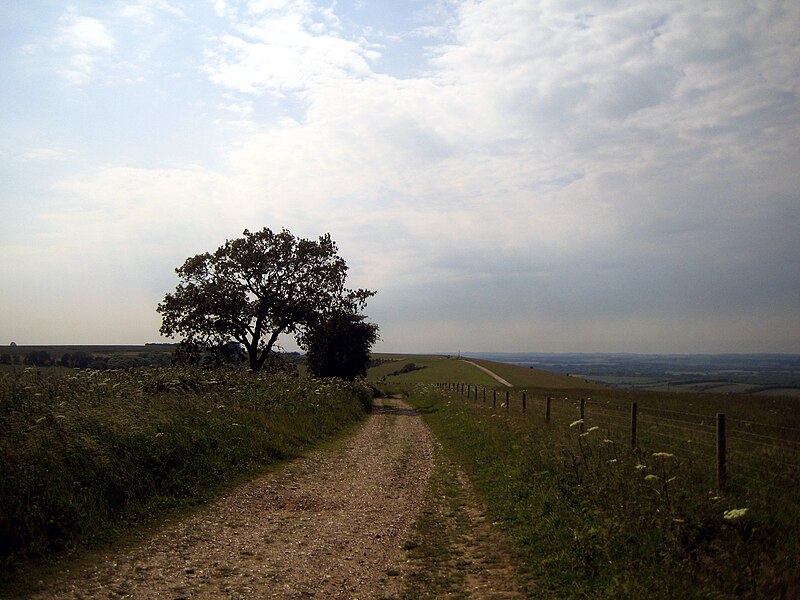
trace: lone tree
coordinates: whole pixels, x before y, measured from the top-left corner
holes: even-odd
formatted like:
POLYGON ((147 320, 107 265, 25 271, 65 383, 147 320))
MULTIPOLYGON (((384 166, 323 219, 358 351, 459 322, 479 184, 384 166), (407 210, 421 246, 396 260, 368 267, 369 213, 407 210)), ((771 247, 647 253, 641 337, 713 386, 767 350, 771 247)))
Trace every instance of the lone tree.
POLYGON ((356 315, 375 292, 363 289, 353 290, 344 287, 347 268, 329 234, 320 237, 317 241, 295 238, 286 228, 277 234, 266 228, 256 232, 244 231, 242 238, 227 241, 213 253, 205 253, 189 258, 175 271, 181 279, 174 293, 165 295, 157 310, 162 317, 161 334, 170 337, 183 336, 182 344, 189 347, 215 349, 235 341, 245 348, 251 370, 258 372, 269 359, 281 334, 296 334, 303 329, 325 321, 328 315, 338 312, 356 315))
POLYGON ((378 325, 366 322, 364 316, 344 311, 334 311, 302 332, 299 344, 306 349, 306 362, 310 373, 316 377, 340 377, 346 379, 352 379, 365 376, 370 357, 370 350, 378 337, 378 325))

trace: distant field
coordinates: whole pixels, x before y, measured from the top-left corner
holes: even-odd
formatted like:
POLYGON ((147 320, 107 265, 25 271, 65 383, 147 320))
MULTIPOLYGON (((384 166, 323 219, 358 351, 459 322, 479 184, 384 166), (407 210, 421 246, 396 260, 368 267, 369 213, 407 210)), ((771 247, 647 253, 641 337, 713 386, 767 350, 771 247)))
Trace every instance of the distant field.
POLYGON ((548 390, 595 390, 606 389, 606 386, 566 375, 485 360, 471 359, 461 360, 455 357, 423 355, 387 355, 377 354, 373 357, 379 361, 387 361, 368 369, 368 380, 400 384, 427 383, 461 383, 488 386, 502 386, 496 380, 473 365, 469 364, 466 360, 482 365, 509 382, 515 387, 548 390), (393 374, 409 364, 424 368, 404 373, 393 374))
POLYGON ((657 391, 729 393, 759 395, 781 395, 800 396, 800 354, 723 354, 701 355, 655 355, 599 353, 594 354, 570 353, 474 353, 469 356, 525 367, 533 367, 547 371, 567 374, 617 387, 657 391))
POLYGON ((698 380, 671 380, 660 377, 638 376, 622 376, 618 375, 598 376, 587 375, 586 377, 597 382, 621 388, 666 392, 723 393, 762 395, 800 396, 800 388, 796 387, 778 386, 721 380, 702 379, 698 380))
POLYGON ((399 384, 432 383, 447 383, 468 382, 489 386, 497 383, 493 378, 468 363, 443 356, 415 355, 374 355, 374 359, 386 361, 368 370, 367 378, 371 381, 382 381, 399 384), (412 364, 419 369, 399 374, 393 374, 412 364))

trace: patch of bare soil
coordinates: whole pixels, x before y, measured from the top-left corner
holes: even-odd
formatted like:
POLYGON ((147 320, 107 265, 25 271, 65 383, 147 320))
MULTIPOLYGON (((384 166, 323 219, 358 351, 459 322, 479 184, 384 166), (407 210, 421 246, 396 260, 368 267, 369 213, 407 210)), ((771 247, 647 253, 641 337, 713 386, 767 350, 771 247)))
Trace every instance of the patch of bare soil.
POLYGON ((359 433, 333 448, 318 451, 240 487, 189 518, 116 555, 109 554, 82 572, 70 574, 30 597, 37 599, 134 598, 138 599, 269 598, 374 598, 399 596, 408 567, 407 554, 403 548, 421 508, 431 471, 433 448, 430 433, 418 415, 397 399, 378 400, 373 414, 359 433))

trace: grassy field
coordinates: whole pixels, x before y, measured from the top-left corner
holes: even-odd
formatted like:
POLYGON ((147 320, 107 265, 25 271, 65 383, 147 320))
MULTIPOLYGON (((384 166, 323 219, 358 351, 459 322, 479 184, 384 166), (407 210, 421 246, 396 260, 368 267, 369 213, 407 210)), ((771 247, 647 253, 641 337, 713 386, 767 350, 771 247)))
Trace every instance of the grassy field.
POLYGON ((492 518, 514 538, 517 551, 530 570, 535 597, 580 598, 790 598, 800 596, 800 508, 795 501, 800 489, 800 416, 796 398, 622 390, 588 384, 581 379, 486 361, 480 362, 515 385, 508 389, 468 364, 451 359, 399 356, 369 372, 374 380, 408 394, 448 453, 468 474, 487 503, 492 518), (715 418, 720 411, 728 415, 728 488, 720 491, 716 477, 715 418), (635 401, 640 408, 637 449, 630 447, 630 405, 635 401), (470 384, 470 395, 434 386, 431 382, 470 384), (407 362, 428 365, 427 369, 396 375, 389 374, 407 362), (482 401, 484 385, 488 391, 497 390, 497 405, 482 401), (545 399, 551 397, 551 421, 545 421, 545 399), (580 399, 584 399, 585 419, 579 422, 580 399), (523 392, 527 401, 527 413, 521 413, 523 392), (511 404, 504 405, 507 390, 511 404))
MULTIPOLYGON (((368 380, 400 385, 418 383, 468 383, 489 386, 500 386, 496 380, 467 361, 454 357, 434 355, 387 355, 375 354, 374 358, 384 362, 369 369, 367 376, 368 380), (412 363, 422 369, 395 375, 393 373, 412 363)), ((475 359, 467 360, 484 366, 508 381, 515 387, 549 390, 584 390, 589 391, 606 388, 605 386, 565 375, 500 363, 475 359)))
POLYGON ((302 449, 331 436, 364 418, 372 396, 364 384, 325 382, 307 379, 258 376, 226 370, 218 371, 170 368, 107 372, 80 370, 17 368, 0 374, 0 582, 19 578, 33 561, 106 540, 171 508, 203 502, 228 482, 259 471, 278 460, 296 456, 302 449))

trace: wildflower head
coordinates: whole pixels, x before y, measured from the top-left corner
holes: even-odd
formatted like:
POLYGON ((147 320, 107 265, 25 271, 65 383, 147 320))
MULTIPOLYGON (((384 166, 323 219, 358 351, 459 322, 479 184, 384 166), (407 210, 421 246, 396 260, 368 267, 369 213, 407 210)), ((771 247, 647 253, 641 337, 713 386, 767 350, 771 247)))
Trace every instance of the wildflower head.
POLYGON ((636 470, 642 470, 647 469, 647 466, 643 464, 637 464, 635 467, 636 470))
POLYGON ((645 480, 648 481, 656 481, 660 479, 657 475, 653 474, 649 474, 645 476, 645 480))
POLYGON ((724 512, 723 516, 724 520, 731 521, 736 520, 744 516, 748 512, 748 508, 742 508, 738 509, 731 509, 724 512))
POLYGON ((674 454, 669 453, 665 452, 657 452, 652 454, 652 456, 656 458, 674 458, 674 454))
POLYGON ((570 427, 574 427, 582 425, 584 423, 583 419, 579 419, 575 421, 571 423, 570 422, 570 427))

